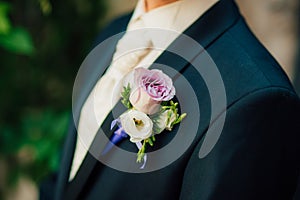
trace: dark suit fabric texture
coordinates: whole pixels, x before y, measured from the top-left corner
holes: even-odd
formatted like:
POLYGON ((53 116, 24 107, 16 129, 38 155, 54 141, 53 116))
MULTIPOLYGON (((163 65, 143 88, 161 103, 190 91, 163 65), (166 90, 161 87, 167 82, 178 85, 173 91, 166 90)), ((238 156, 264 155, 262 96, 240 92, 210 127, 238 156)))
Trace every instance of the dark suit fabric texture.
MULTIPOLYGON (((260 199, 285 200, 294 198, 296 191, 299 174, 300 160, 299 152, 300 117, 300 102, 284 72, 274 59, 250 31, 234 2, 229 0, 222 0, 217 3, 191 25, 184 33, 202 45, 217 66, 223 80, 226 93, 226 119, 219 140, 209 154, 202 159, 198 156, 200 148, 206 135, 212 127, 220 122, 221 110, 219 115, 212 116, 212 110, 210 92, 205 81, 192 64, 166 50, 155 62, 170 66, 179 71, 192 87, 195 93, 201 115, 194 139, 186 151, 176 160, 169 165, 161 169, 146 173, 128 173, 112 169, 96 159, 90 154, 86 156, 75 178, 69 184, 68 179, 76 141, 77 134, 75 124, 71 122, 62 157, 62 165, 55 185, 55 199, 90 199, 113 200, 126 199, 159 200, 171 199, 196 200, 247 200, 260 199)), ((97 38, 99 44, 107 38, 125 30, 131 15, 127 15, 113 21, 97 38)), ((176 131, 176 127, 172 133, 163 133, 157 137, 156 149, 162 148, 172 140, 176 131)), ((120 147, 129 151, 137 152, 135 145, 126 140, 121 143, 120 147)), ((109 126, 113 116, 108 116, 103 125, 103 130, 110 132, 109 126)), ((94 77, 86 80, 83 84, 93 86, 100 77, 94 77)), ((203 51, 194 56, 194 62, 202 62, 203 51)), ((83 93, 81 105, 90 92, 83 93)), ((114 50, 113 47, 109 57, 102 59, 110 61, 114 50)), ((181 41, 175 40, 171 45, 176 45, 181 41)), ((189 49, 188 45, 179 47, 189 49)), ((186 132, 187 136, 194 133, 186 132)), ((179 84, 176 89, 181 89, 179 84)))

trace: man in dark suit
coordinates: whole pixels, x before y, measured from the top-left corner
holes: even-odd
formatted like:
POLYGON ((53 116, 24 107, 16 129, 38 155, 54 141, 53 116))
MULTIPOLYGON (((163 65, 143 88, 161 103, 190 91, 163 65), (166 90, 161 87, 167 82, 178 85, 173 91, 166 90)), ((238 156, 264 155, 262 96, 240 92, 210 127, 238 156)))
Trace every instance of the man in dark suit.
MULTIPOLYGON (((253 35, 245 23, 233 1, 229 0, 214 2, 182 32, 206 49, 195 50, 183 35, 179 35, 154 62, 171 68, 180 73, 180 77, 172 76, 177 91, 176 96, 180 104, 180 109, 188 114, 185 120, 171 132, 158 135, 155 147, 149 149, 149 153, 158 151, 175 142, 179 150, 186 140, 192 139, 176 158, 164 166, 159 165, 175 153, 162 151, 153 159, 150 155, 144 172, 121 170, 117 167, 108 164, 110 158, 114 158, 119 152, 113 148, 103 159, 99 151, 102 132, 107 135, 111 135, 110 124, 113 119, 112 112, 105 119, 91 144, 90 149, 72 175, 78 137, 76 128, 82 119, 82 110, 93 88, 107 67, 94 67, 101 65, 105 66, 111 62, 117 43, 107 46, 105 54, 99 55, 100 64, 90 68, 92 73, 84 74, 75 84, 76 89, 74 108, 74 120, 70 125, 62 159, 62 164, 55 189, 55 199, 195 199, 199 200, 218 199, 294 199, 300 167, 300 117, 300 102, 288 79, 278 64, 253 35), (218 77, 214 77, 212 66, 215 66, 222 80, 223 87, 218 87, 218 77), (187 52, 188 58, 183 58, 175 54, 171 49, 178 49, 182 52, 187 52), (194 98, 187 96, 185 81, 192 87, 194 98), (225 92, 225 99, 222 88, 225 92), (225 102, 225 107, 221 106, 225 102)), ((102 43, 108 38, 125 31, 132 15, 126 15, 112 22, 98 38, 98 43, 102 43)), ((129 152, 136 152, 135 146, 126 138, 117 146, 129 152)), ((125 159, 122 166, 135 166, 125 159)), ((118 113, 118 104, 113 110, 118 113)), ((147 8, 152 10, 149 3, 147 8)))

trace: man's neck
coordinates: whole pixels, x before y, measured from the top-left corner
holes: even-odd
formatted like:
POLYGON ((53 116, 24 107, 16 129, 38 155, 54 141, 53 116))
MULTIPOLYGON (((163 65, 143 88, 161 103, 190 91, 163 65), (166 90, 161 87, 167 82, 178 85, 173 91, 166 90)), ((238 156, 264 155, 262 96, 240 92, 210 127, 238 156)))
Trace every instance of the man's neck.
POLYGON ((144 0, 145 2, 145 11, 148 12, 153 9, 166 5, 173 2, 174 2, 179 0, 144 0))

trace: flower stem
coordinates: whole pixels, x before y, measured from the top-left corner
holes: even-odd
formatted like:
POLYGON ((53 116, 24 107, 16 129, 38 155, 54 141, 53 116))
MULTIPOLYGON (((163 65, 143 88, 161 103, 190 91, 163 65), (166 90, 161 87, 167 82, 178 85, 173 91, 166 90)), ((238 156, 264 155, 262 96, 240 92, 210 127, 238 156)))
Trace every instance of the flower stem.
POLYGON ((141 163, 143 160, 145 155, 146 145, 146 141, 144 140, 141 148, 138 152, 137 154, 137 158, 136 162, 139 163, 141 163))

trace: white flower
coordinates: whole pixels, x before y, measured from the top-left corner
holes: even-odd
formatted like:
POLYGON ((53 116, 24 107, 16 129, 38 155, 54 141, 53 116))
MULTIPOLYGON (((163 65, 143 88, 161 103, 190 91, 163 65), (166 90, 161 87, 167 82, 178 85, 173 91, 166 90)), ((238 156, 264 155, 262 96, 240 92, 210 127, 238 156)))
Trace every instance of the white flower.
POLYGON ((126 133, 130 136, 130 141, 136 143, 148 138, 152 135, 153 123, 151 119, 144 113, 136 110, 129 110, 121 115, 120 118, 121 124, 126 133))
POLYGON ((160 113, 159 118, 156 125, 158 126, 160 131, 159 132, 159 133, 163 131, 165 129, 170 131, 172 128, 172 123, 176 120, 178 116, 176 116, 176 114, 171 110, 168 110, 164 111, 161 115, 160 113))

